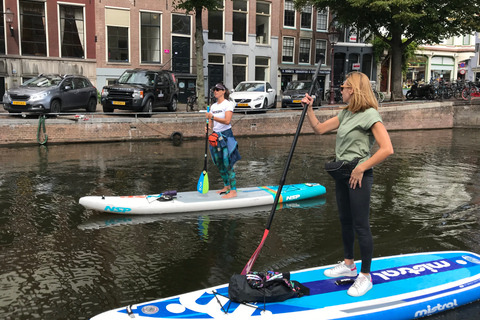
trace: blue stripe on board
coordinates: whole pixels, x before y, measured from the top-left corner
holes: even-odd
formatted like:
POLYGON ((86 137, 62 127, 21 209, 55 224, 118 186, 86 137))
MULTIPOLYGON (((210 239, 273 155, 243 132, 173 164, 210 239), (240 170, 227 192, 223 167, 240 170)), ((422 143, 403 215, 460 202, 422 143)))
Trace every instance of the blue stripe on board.
MULTIPOLYGON (((463 269, 466 274, 461 271, 460 276, 447 280, 450 282, 462 279, 480 273, 468 270, 475 267, 480 268, 480 261, 477 256, 466 253, 462 254, 456 253, 456 255, 450 255, 446 258, 426 261, 419 263, 403 265, 398 267, 388 268, 372 271, 374 285, 386 284, 401 280, 406 280, 405 287, 403 284, 401 290, 392 294, 399 294, 421 289, 414 286, 410 287, 408 283, 415 280, 428 282, 432 286, 443 284, 448 276, 431 278, 432 275, 463 269)), ((331 305, 348 303, 348 296, 343 303, 333 296, 326 296, 322 298, 323 303, 315 303, 315 295, 347 290, 349 286, 335 286, 335 279, 329 278, 315 281, 303 282, 304 285, 310 288, 310 296, 303 297, 296 304, 296 299, 290 299, 282 303, 267 303, 267 310, 275 314, 303 311, 321 308, 331 305), (335 304, 329 304, 330 298, 336 300, 335 304)), ((211 316, 187 309, 179 314, 173 314, 167 310, 167 306, 173 304, 180 304, 179 298, 171 299, 137 305, 134 312, 147 317, 152 315, 142 313, 142 307, 154 305, 160 309, 154 316, 159 317, 183 319, 200 318, 207 319, 211 316)), ((423 299, 427 299, 436 295, 443 294, 480 284, 480 279, 465 284, 433 293, 392 302, 387 305, 383 304, 373 305, 363 309, 368 310, 373 310, 407 302, 412 302, 423 299)), ((205 292, 194 302, 199 305, 205 305, 215 299, 214 294, 205 292)), ((323 269, 316 269, 303 272, 315 277, 323 276, 323 269)), ((228 296, 228 286, 216 289, 219 294, 228 296)), ((233 312, 240 305, 232 302, 229 307, 229 312, 233 312)), ((364 311, 356 308, 343 311, 349 314, 358 311, 364 311)), ((361 297, 356 300, 358 302, 376 299, 361 297)), ((260 314, 261 310, 255 310, 254 315, 260 314)), ((118 312, 126 313, 125 308, 118 312)), ((263 304, 256 305, 263 309, 263 304)), ((294 280, 296 274, 292 274, 294 280)), ((383 259, 381 264, 385 265, 383 259)), ((228 303, 223 307, 227 308, 228 303)))

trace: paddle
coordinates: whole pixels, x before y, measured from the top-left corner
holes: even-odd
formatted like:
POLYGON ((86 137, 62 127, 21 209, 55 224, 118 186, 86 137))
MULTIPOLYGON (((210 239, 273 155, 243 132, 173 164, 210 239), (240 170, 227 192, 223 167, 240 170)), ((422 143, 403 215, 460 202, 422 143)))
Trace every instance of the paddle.
MULTIPOLYGON (((203 194, 207 193, 209 190, 209 182, 207 170, 207 165, 208 145, 208 134, 209 120, 207 117, 206 124, 206 131, 205 150, 204 167, 197 184, 197 191, 203 194)), ((209 111, 209 106, 207 106, 207 114, 209 111)))
MULTIPOLYGON (((267 224, 264 233, 263 237, 259 245, 254 253, 250 259, 245 266, 241 273, 242 275, 246 275, 251 269, 256 260, 265 241, 268 235, 274 216, 275 212, 285 181, 288 170, 296 145, 304 120, 308 106, 309 105, 305 105, 302 112, 300 119, 292 144, 287 160, 282 176, 280 180, 279 185, 267 224)), ((317 78, 324 56, 319 59, 315 74, 313 79, 312 84, 309 90, 310 97, 317 82, 317 78)))

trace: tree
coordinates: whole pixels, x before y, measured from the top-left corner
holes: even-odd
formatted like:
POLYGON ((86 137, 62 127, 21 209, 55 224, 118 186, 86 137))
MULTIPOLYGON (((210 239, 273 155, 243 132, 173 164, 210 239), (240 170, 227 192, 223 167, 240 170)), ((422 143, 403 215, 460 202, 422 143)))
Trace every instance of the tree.
POLYGON ((294 0, 297 7, 301 7, 308 3, 312 4, 318 9, 324 9, 329 8, 335 18, 341 25, 354 27, 358 30, 366 30, 380 38, 389 45, 392 62, 392 95, 391 100, 403 100, 402 85, 402 58, 407 47, 414 41, 419 45, 437 43, 446 38, 468 34, 480 29, 480 4, 478 0, 310 0, 294 0))
POLYGON ((202 16, 203 10, 217 10, 223 7, 223 0, 173 0, 173 7, 176 9, 180 9, 184 10, 188 13, 193 11, 195 14, 195 47, 197 76, 196 83, 196 92, 198 99, 199 108, 205 109, 205 91, 203 61, 203 45, 204 47, 202 16))

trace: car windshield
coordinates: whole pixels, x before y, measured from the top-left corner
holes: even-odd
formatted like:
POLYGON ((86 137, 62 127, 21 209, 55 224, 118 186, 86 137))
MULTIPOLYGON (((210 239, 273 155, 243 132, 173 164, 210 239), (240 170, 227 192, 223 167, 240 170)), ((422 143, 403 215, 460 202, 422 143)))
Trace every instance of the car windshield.
POLYGON ((153 85, 155 76, 153 73, 140 72, 126 71, 120 77, 118 81, 119 84, 138 84, 153 85))
POLYGON ((235 89, 236 92, 241 92, 245 91, 252 92, 264 92, 265 90, 265 85, 262 83, 249 83, 243 82, 245 83, 239 83, 235 89))
POLYGON ((36 77, 28 80, 24 82, 21 86, 26 87, 47 87, 58 86, 62 80, 63 79, 59 76, 39 76, 41 77, 36 77))
POLYGON ((290 82, 287 86, 286 90, 308 90, 311 86, 311 82, 290 82))

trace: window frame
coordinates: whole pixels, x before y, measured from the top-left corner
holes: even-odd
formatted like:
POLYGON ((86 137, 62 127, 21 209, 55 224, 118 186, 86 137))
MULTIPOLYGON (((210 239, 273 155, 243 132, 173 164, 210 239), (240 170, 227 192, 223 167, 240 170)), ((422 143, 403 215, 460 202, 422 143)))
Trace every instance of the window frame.
MULTIPOLYGON (((283 27, 288 29, 288 28, 292 29, 296 29, 296 11, 294 5, 294 1, 290 0, 286 0, 284 1, 283 20, 283 27), (287 3, 294 9, 292 10, 288 10, 289 12, 293 11, 293 26, 289 25, 286 25, 285 21, 286 19, 287 3)), ((292 8, 287 8, 289 9, 291 9, 292 8)))
POLYGON ((271 58, 266 56, 256 56, 255 59, 255 81, 263 81, 270 82, 270 74, 271 62, 271 58), (265 77, 265 79, 257 79, 256 74, 257 76, 257 68, 264 68, 264 72, 263 73, 265 77), (266 65, 258 64, 257 58, 258 59, 264 59, 268 62, 267 63, 266 65))
POLYGON ((238 0, 234 2, 233 1, 233 6, 235 6, 235 3, 242 2, 246 4, 246 11, 239 10, 234 8, 232 10, 232 21, 236 22, 235 15, 236 14, 238 15, 241 14, 245 15, 245 41, 243 41, 235 40, 235 27, 236 23, 233 23, 232 30, 232 41, 238 43, 246 43, 248 42, 248 38, 249 18, 249 2, 246 0, 238 0))
MULTIPOLYGON (((139 56, 140 64, 162 64, 163 58, 163 36, 162 21, 163 19, 162 12, 156 11, 151 11, 139 10, 139 23, 140 29, 139 27, 140 39, 140 54, 139 56), (144 51, 143 47, 144 41, 143 30, 142 30, 144 26, 150 28, 158 28, 159 42, 158 53, 159 57, 158 61, 150 60, 144 60, 143 55, 143 51, 144 51), (147 14, 151 15, 153 14, 157 14, 159 19, 159 25, 147 24, 143 25, 142 18, 142 14, 147 14)), ((153 39, 149 37, 145 37, 147 39, 153 39)), ((147 51, 151 51, 149 48, 147 51)))
POLYGON ((300 64, 310 64, 311 56, 311 39, 309 38, 300 38, 299 43, 298 62, 300 64), (302 41, 303 43, 308 42, 308 49, 306 52, 302 52, 302 48, 306 48, 307 47, 302 47, 302 41), (302 55, 304 55, 308 53, 308 61, 304 62, 303 60, 302 62, 302 55))
POLYGON ((319 32, 328 32, 328 27, 329 23, 328 22, 329 10, 328 8, 324 10, 317 10, 316 21, 316 31, 319 32), (320 26, 319 20, 320 16, 324 16, 325 20, 325 28, 323 29, 319 28, 319 24, 320 26))
POLYGON ((313 12, 313 6, 311 5, 305 5, 300 13, 300 29, 303 30, 308 30, 310 31, 314 29, 312 27, 313 23, 313 18, 312 20, 313 12), (303 26, 304 18, 305 16, 305 20, 309 14, 309 26, 303 26), (305 11, 305 9, 309 9, 311 11, 305 11))
MULTIPOLYGON (((327 51, 327 40, 325 39, 316 39, 315 44, 315 60, 317 60, 318 52, 319 50, 323 50, 324 51, 319 53, 323 53, 325 60, 324 60, 322 65, 326 65, 327 51), (320 43, 324 43, 324 48, 319 48, 318 44, 320 43)), ((319 61, 315 61, 315 65, 317 62, 319 61)))
POLYGON ((295 37, 288 36, 284 36, 282 39, 282 63, 293 64, 295 63, 295 37), (288 61, 284 60, 284 57, 288 57, 284 54, 285 50, 285 40, 288 40, 286 39, 291 39, 292 45, 291 53, 291 57, 292 61, 288 61))
POLYGON ((249 55, 235 54, 233 55, 232 56, 232 60, 233 88, 237 88, 236 87, 240 82, 249 80, 248 79, 248 61, 249 55), (235 84, 236 79, 235 76, 237 74, 234 69, 236 67, 240 67, 244 68, 245 72, 245 76, 244 79, 235 84), (241 58, 245 58, 245 63, 243 64, 235 61, 235 58, 241 58))
POLYGON ((110 63, 120 63, 127 64, 131 63, 130 52, 130 42, 129 44, 130 38, 130 29, 129 27, 121 26, 110 25, 106 25, 107 32, 106 35, 107 42, 106 40, 107 50, 107 62, 110 63), (109 28, 115 28, 120 29, 122 28, 126 29, 127 33, 127 42, 126 40, 127 46, 127 54, 128 58, 126 61, 120 60, 111 60, 109 56, 110 46, 109 40, 110 32, 109 28))
POLYGON ((257 30, 256 32, 256 44, 266 45, 270 45, 271 29, 271 23, 272 5, 273 4, 269 2, 259 1, 257 3, 257 8, 255 14, 255 29, 256 31, 258 27, 258 21, 259 17, 266 17, 268 21, 268 26, 267 24, 268 29, 266 33, 263 33, 265 36, 262 43, 260 40, 260 36, 257 35, 257 30), (259 4, 268 6, 268 13, 264 13, 264 12, 260 13, 258 12, 259 4))
POLYGON ((225 5, 223 0, 222 2, 222 7, 212 11, 209 10, 207 14, 208 20, 209 21, 208 26, 208 35, 207 37, 208 41, 225 41, 225 5), (221 17, 222 17, 221 21, 221 25, 220 38, 210 38, 211 32, 210 25, 211 27, 210 21, 210 17, 211 13, 213 15, 215 13, 221 13, 221 17))
MULTIPOLYGON (((46 2, 42 2, 27 0, 18 0, 19 16, 19 49, 21 55, 34 56, 38 56, 49 57, 49 50, 48 31, 47 33, 48 27, 48 20, 46 6, 46 2), (22 5, 27 3, 32 3, 44 6, 43 7, 43 13, 42 18, 44 27, 45 43, 44 41, 45 49, 45 54, 36 54, 38 53, 30 54, 24 54, 24 36, 23 19, 25 15, 22 13, 23 9, 22 5)), ((28 43, 35 43, 39 44, 44 42, 34 41, 28 41, 28 43)), ((41 30, 36 28, 33 30, 41 30)))
MULTIPOLYGON (((58 17, 59 49, 59 55, 63 58, 86 59, 87 57, 86 34, 86 23, 85 18, 86 14, 85 9, 85 4, 69 3, 57 3, 58 7, 58 17), (83 57, 66 56, 63 52, 63 47, 64 45, 62 35, 61 20, 62 22, 61 11, 62 7, 82 7, 82 14, 83 36, 83 42, 82 46, 83 52, 83 57)), ((80 40, 80 34, 79 37, 80 40)))

